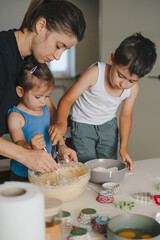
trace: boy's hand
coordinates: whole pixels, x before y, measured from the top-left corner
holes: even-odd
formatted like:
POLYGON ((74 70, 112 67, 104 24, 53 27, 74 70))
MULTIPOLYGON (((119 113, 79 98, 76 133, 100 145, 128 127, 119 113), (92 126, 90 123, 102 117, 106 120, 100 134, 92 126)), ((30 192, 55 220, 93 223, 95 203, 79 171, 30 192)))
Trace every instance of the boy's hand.
POLYGON ((64 144, 62 145, 60 145, 59 148, 59 159, 62 160, 67 160, 71 161, 78 162, 77 155, 75 151, 68 147, 64 144))
POLYGON ((57 144, 62 137, 63 139, 64 134, 65 135, 67 128, 67 124, 61 123, 56 123, 58 124, 51 125, 48 132, 53 146, 56 145, 57 145, 57 144))
POLYGON ((133 163, 131 158, 128 152, 126 151, 128 150, 120 149, 120 155, 122 159, 122 161, 126 162, 127 164, 128 171, 132 171, 133 169, 133 163))
POLYGON ((40 133, 35 135, 31 138, 30 143, 32 148, 36 150, 40 150, 46 147, 46 145, 42 134, 40 133))

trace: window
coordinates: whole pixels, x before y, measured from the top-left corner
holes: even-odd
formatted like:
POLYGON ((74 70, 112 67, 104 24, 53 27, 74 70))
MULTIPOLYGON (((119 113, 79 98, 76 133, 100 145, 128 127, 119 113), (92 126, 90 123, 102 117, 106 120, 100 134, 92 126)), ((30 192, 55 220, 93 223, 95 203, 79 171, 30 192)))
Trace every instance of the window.
POLYGON ((48 64, 48 65, 50 69, 53 73, 56 78, 71 77, 75 77, 75 46, 73 46, 73 47, 63 52, 62 56, 61 56, 60 60, 54 60, 48 64))

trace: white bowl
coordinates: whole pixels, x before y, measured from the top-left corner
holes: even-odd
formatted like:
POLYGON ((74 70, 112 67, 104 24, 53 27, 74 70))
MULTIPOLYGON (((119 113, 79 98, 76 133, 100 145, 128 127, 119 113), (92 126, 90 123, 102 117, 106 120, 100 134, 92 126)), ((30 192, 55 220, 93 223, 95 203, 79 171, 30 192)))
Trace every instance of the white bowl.
POLYGON ((109 182, 102 184, 102 186, 104 189, 111 190, 113 194, 117 194, 119 192, 120 188, 120 184, 118 183, 112 182, 109 182))

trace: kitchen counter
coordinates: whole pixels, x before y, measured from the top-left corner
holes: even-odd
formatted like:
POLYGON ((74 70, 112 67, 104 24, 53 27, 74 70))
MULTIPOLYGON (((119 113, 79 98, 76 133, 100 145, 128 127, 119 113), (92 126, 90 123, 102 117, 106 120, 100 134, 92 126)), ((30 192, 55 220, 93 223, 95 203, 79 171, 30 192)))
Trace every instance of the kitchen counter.
MULTIPOLYGON (((125 201, 127 202, 134 201, 135 205, 132 210, 122 210, 114 206, 114 203, 104 204, 100 203, 95 200, 98 195, 98 191, 102 189, 103 186, 89 182, 86 188, 82 194, 76 199, 68 202, 63 203, 63 210, 70 212, 73 219, 74 225, 81 226, 77 220, 78 215, 83 208, 92 208, 97 210, 98 216, 106 216, 111 217, 127 213, 141 214, 155 218, 156 213, 160 211, 160 205, 158 205, 153 201, 144 201, 135 199, 133 195, 139 192, 149 192, 155 195, 160 195, 157 186, 160 181, 160 157, 155 159, 150 159, 135 161, 132 173, 127 172, 124 178, 121 182, 121 187, 119 193, 116 195, 114 195, 114 202, 125 201)), ((95 233, 91 231, 90 233, 91 239, 107 239, 103 235, 95 233)), ((68 235, 67 229, 64 235, 68 235)), ((66 237, 63 238, 66 239, 66 237)))

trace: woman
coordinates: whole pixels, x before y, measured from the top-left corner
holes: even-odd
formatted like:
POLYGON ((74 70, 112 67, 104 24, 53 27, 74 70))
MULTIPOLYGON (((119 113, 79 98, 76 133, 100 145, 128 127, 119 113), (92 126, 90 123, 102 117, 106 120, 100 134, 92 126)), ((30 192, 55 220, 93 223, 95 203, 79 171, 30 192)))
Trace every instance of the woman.
MULTIPOLYGON (((1 71, 0 80, 0 136, 7 132, 7 115, 8 109, 17 104, 18 100, 15 89, 15 81, 20 69, 23 65, 26 57, 32 55, 40 62, 49 62, 55 59, 59 60, 63 52, 63 51, 75 45, 84 38, 83 37, 86 25, 83 14, 80 9, 70 2, 61 0, 54 1, 38 0, 32 0, 19 30, 12 30, 0 32, 0 67, 1 71)), ((0 137, 0 155, 3 155, 9 158, 12 158, 23 164, 27 167, 37 171, 44 172, 44 169, 48 169, 48 171, 53 171, 57 166, 56 162, 54 162, 50 155, 44 151, 29 150, 15 144, 7 141, 0 137)), ((71 156, 76 159, 75 153, 64 144, 59 145, 59 151, 64 159, 71 156)))

